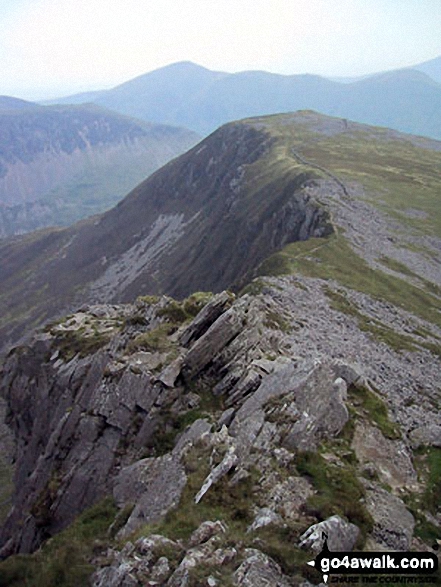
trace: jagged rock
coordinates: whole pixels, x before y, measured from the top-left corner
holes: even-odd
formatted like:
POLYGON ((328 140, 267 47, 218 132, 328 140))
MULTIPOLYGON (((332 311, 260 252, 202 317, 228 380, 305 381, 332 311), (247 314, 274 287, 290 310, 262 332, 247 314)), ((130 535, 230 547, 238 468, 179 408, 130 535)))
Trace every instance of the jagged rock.
POLYGON ((273 525, 279 526, 283 525, 283 521, 281 517, 269 508, 265 507, 258 511, 252 524, 247 528, 247 532, 252 532, 258 529, 272 524, 273 525))
POLYGON ((201 488, 195 498, 195 504, 199 503, 202 498, 212 485, 214 484, 225 475, 234 467, 238 464, 239 458, 233 446, 228 451, 221 463, 213 469, 205 480, 201 488))
MULTIPOLYGON (((131 554, 136 550, 139 554, 152 560, 154 551, 161 549, 168 549, 177 551, 181 550, 179 544, 159 534, 152 534, 147 537, 143 537, 137 540, 132 549, 130 553, 131 554)), ((124 555, 124 550, 122 552, 124 555)))
POLYGON ((189 540, 189 546, 192 547, 197 546, 208 541, 211 538, 221 533, 225 533, 227 528, 223 522, 219 521, 214 522, 210 521, 205 521, 194 531, 189 540))
POLYGON ((242 402, 242 400, 258 388, 262 380, 262 374, 255 370, 251 369, 250 368, 228 392, 228 397, 225 404, 228 406, 236 405, 242 402))
POLYGON ((133 569, 132 565, 129 563, 122 563, 116 567, 106 567, 96 572, 92 579, 92 587, 138 587, 139 583, 137 579, 132 575, 133 569))
POLYGON ((313 525, 301 536, 299 546, 305 549, 310 549, 317 553, 321 552, 325 540, 323 534, 326 534, 328 538, 328 550, 337 552, 350 551, 354 548, 360 532, 357 526, 345 521, 339 515, 335 515, 322 522, 313 525))
POLYGON ((226 345, 243 329, 243 318, 236 308, 230 308, 219 317, 199 339, 193 344, 184 358, 182 373, 185 378, 189 379, 197 375, 207 364, 211 362, 214 358, 222 349, 226 345))
POLYGON ((349 416, 345 405, 346 393, 346 385, 341 377, 336 377, 332 364, 326 363, 316 365, 306 362, 300 366, 294 363, 285 366, 267 376, 257 390, 249 397, 238 411, 230 428, 230 433, 237 438, 237 443, 240 451, 245 452, 255 443, 264 425, 265 417, 265 407, 272 401, 276 401, 276 408, 269 410, 271 419, 281 426, 285 426, 284 445, 288 448, 295 448, 301 450, 313 450, 320 439, 335 436, 343 427, 349 416), (286 423, 287 415, 290 420, 286 423))
POLYGON ((91 578, 92 587, 132 587, 142 585, 157 585, 165 582, 171 573, 168 559, 164 556, 158 556, 158 552, 165 549, 179 553, 181 548, 178 544, 160 535, 151 535, 137 540, 135 544, 128 542, 120 552, 110 552, 113 559, 112 564, 96 571, 91 578))
POLYGON ((291 584, 290 580, 282 573, 281 569, 277 563, 259 550, 251 549, 246 549, 245 553, 247 557, 234 574, 234 580, 236 585, 240 587, 266 587, 270 586, 285 587, 289 587, 291 584))
POLYGON ((209 434, 211 430, 212 426, 206 419, 198 419, 185 431, 182 434, 177 441, 173 450, 173 454, 180 457, 184 453, 187 448, 192 446, 195 442, 209 434))
POLYGON ((413 448, 416 449, 423 445, 424 446, 433 446, 441 449, 441 426, 434 424, 418 427, 411 431, 410 436, 411 443, 413 448))
POLYGON ((401 499, 378 486, 372 484, 368 484, 366 494, 366 506, 374 521, 374 527, 372 532, 372 536, 375 541, 381 545, 391 550, 405 551, 409 550, 412 538, 415 522, 411 513, 406 509, 405 505, 401 499))
POLYGON ((113 493, 115 499, 120 508, 128 504, 136 504, 126 524, 120 531, 118 536, 123 538, 144 524, 156 522, 160 519, 173 507, 177 505, 187 480, 184 468, 177 457, 169 454, 158 458, 144 459, 123 469, 116 478, 113 493))
POLYGON ((366 388, 372 390, 368 380, 359 365, 347 363, 341 360, 335 360, 333 363, 333 369, 337 377, 342 378, 346 383, 348 387, 354 385, 366 388))
POLYGON ((235 408, 231 407, 224 411, 219 419, 218 424, 219 427, 225 426, 228 427, 231 423, 234 418, 235 412, 235 408))
POLYGON ((198 314, 180 336, 180 342, 183 346, 187 346, 194 341, 201 337, 208 329, 231 304, 233 297, 229 292, 224 291, 215 296, 198 314))
POLYGON ((213 537, 205 543, 187 551, 184 557, 174 572, 167 584, 171 587, 179 587, 188 581, 191 570, 199 566, 211 566, 218 569, 234 560, 237 556, 237 551, 234 547, 222 548, 217 548, 218 542, 218 537, 213 537))
POLYGON ((366 423, 357 423, 354 434, 352 445, 358 460, 363 464, 368 464, 375 468, 381 480, 386 483, 394 489, 402 487, 410 488, 416 484, 417 480, 417 476, 413 466, 410 454, 403 441, 399 440, 392 440, 385 438, 379 429, 366 423))
POLYGON ((183 357, 179 357, 167 365, 158 377, 157 380, 164 384, 165 386, 170 387, 174 387, 175 383, 181 372, 182 367, 183 363, 183 357))

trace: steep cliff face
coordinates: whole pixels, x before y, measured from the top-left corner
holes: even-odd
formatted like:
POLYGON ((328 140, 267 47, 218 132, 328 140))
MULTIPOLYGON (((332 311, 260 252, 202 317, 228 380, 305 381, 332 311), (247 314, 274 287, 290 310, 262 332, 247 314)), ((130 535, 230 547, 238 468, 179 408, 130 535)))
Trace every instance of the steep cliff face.
POLYGON ((82 218, 108 209, 149 174, 196 143, 198 136, 183 129, 149 124, 122 116, 91 105, 78 107, 43 107, 28 103, 28 107, 18 106, 0 109, 0 238, 52 225, 69 225, 82 218))

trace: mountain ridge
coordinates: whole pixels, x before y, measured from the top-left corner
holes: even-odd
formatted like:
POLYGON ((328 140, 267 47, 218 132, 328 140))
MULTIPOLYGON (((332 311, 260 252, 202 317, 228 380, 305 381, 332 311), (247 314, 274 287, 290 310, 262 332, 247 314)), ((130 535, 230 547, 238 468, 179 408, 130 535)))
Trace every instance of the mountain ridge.
MULTIPOLYGON (((335 214, 342 215, 344 202, 330 196, 341 192, 352 201, 354 220, 344 218, 349 227, 366 206, 375 207, 379 192, 390 203, 368 213, 382 225, 386 225, 379 215, 382 209, 418 234, 421 227, 436 239, 440 228, 436 189, 441 143, 307 112, 250 120, 225 126, 188 152, 151 176, 108 213, 84 221, 71 229, 43 232, 0 245, 4 280, 2 340, 19 336, 29 318, 28 313, 40 322, 77 301, 129 301, 143 293, 165 293, 182 298, 199 289, 219 290, 229 287, 242 288, 266 258, 293 240, 331 234, 335 229, 335 214), (407 214, 406 197, 415 182, 419 182, 421 194, 428 194, 414 203, 422 209, 407 214), (394 146, 397 169, 384 170, 382 160, 394 146), (33 307, 21 297, 13 294, 25 285, 34 303, 33 307), (415 156, 421 159, 416 176, 410 172, 415 156)), ((409 269, 415 272, 424 271, 424 280, 440 279, 435 264, 411 251, 406 257, 391 250, 399 262, 413 263, 409 269)), ((437 254, 426 238, 424 242, 431 255, 437 254)))
POLYGON ((441 455, 440 373, 441 367, 441 240, 440 190, 441 142, 305 111, 239 121, 225 126, 151 176, 109 212, 66 229, 47 230, 1 243, 3 340, 51 320, 12 349, 2 364, 1 395, 7 403, 7 421, 15 442, 15 492, 8 489, 12 472, 0 462, 0 474, 13 507, 0 520, 0 581, 11 587, 23 585, 118 587, 151 583, 170 587, 212 585, 291 587, 322 582, 322 575, 307 564, 322 548, 324 532, 333 551, 436 552, 441 524, 439 470, 441 455), (54 313, 76 308, 71 314, 54 319, 54 313), (195 291, 206 286, 218 292, 195 291), (226 284, 237 292, 222 291, 226 284))
MULTIPOLYGON (((438 117, 438 106, 441 102, 441 86, 422 71, 415 72, 410 68, 375 74, 347 83, 341 83, 316 75, 286 75, 255 71, 231 73, 214 72, 192 63, 180 62, 140 76, 111 89, 87 97, 102 105, 147 120, 183 126, 205 135, 224 123, 247 117, 266 115, 303 109, 311 109, 319 111, 326 115, 346 117, 364 123, 391 127, 401 131, 441 138, 441 123, 438 117)), ((66 98, 61 101, 73 101, 82 100, 81 95, 66 98)))

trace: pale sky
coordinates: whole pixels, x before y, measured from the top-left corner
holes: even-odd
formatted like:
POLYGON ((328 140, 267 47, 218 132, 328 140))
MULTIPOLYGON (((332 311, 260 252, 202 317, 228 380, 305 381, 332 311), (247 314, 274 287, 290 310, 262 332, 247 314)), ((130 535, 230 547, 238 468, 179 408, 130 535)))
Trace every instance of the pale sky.
POLYGON ((441 0, 0 0, 0 93, 30 99, 50 98, 77 92, 111 87, 142 74, 173 62, 189 60, 211 69, 230 72, 257 69, 286 74, 311 73, 328 76, 352 76, 409 66, 441 55, 441 0))

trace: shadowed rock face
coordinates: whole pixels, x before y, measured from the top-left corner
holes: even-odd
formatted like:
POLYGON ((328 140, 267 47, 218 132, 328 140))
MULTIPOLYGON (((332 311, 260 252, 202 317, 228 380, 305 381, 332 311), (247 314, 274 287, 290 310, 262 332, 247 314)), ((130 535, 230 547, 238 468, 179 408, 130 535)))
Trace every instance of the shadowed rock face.
POLYGON ((46 107, 23 103, 25 106, 0 110, 0 237, 13 236, 48 226, 66 226, 93 214, 100 213, 114 205, 131 189, 156 169, 196 143, 198 136, 184 129, 149 124, 122 116, 92 105, 84 106, 46 107))

